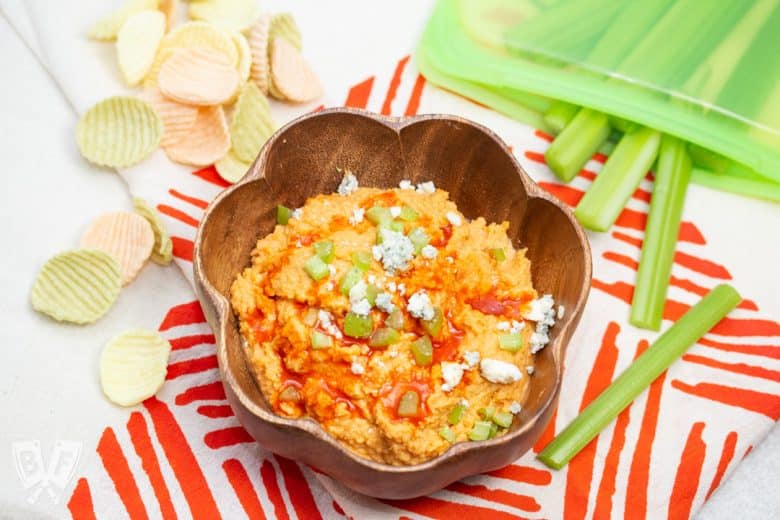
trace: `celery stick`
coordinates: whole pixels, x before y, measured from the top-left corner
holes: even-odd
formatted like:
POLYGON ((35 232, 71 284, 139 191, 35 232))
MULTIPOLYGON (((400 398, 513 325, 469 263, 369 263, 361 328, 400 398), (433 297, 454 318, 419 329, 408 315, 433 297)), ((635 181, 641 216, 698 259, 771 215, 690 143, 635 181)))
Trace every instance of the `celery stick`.
POLYGON ((740 302, 741 297, 733 287, 724 284, 716 287, 686 313, 663 334, 578 416, 544 448, 538 457, 548 467, 560 469, 596 436, 624 409, 696 341, 719 321, 740 302))
POLYGON ((780 52, 777 52, 777 34, 776 29, 780 24, 780 6, 776 7, 753 40, 748 50, 741 58, 738 65, 734 69, 729 79, 723 87, 718 96, 716 104, 739 115, 758 121, 764 121, 761 113, 764 106, 764 102, 776 87, 780 62, 780 52))
POLYGON ((780 202, 780 183, 754 178, 741 177, 724 174, 720 174, 705 170, 695 168, 692 173, 691 180, 696 183, 710 188, 774 202, 780 202))
POLYGON ((583 107, 561 133, 555 139, 545 153, 545 158, 548 165, 555 174, 564 181, 567 182, 574 178, 596 151, 609 134, 611 130, 608 117, 601 113, 583 107))
POLYGON ((659 330, 662 321, 662 317, 684 202, 692 167, 685 143, 671 136, 664 136, 661 141, 652 196, 631 309, 630 322, 638 327, 654 330, 659 330))
POLYGON ((693 164, 701 168, 709 170, 716 173, 724 173, 730 165, 732 160, 716 152, 692 143, 688 143, 688 152, 693 164))
POLYGON ((577 113, 579 109, 578 106, 562 101, 557 101, 544 113, 544 121, 555 135, 560 134, 571 121, 577 113))
POLYGON ((688 94, 695 95, 697 99, 707 102, 713 102, 727 81, 754 39, 768 19, 771 12, 777 5, 777 0, 758 0, 742 18, 737 23, 727 37, 722 40, 711 54, 699 65, 694 73, 686 82, 683 91, 688 94))
POLYGON ((620 141, 602 169, 575 209, 575 215, 585 227, 598 231, 606 231, 614 222, 645 174, 652 165, 656 158, 660 141, 660 132, 647 128, 643 128, 625 135, 620 141))

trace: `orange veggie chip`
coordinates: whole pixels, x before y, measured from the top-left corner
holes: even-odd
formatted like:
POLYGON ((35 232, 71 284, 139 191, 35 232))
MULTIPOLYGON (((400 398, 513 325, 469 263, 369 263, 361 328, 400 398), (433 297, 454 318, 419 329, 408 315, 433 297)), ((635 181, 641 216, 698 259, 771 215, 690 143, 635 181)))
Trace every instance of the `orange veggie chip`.
POLYGON ((182 103, 203 106, 217 105, 228 101, 234 94, 239 84, 239 75, 234 65, 229 62, 223 54, 205 47, 193 47, 176 50, 163 64, 158 75, 158 83, 160 90, 165 96, 182 103))
POLYGON ((127 212, 115 212, 102 215, 93 221, 81 238, 81 247, 101 250, 115 258, 121 266, 122 284, 127 285, 137 274, 151 254, 154 243, 154 233, 148 221, 138 214, 127 212))
POLYGON ((176 102, 162 95, 157 88, 152 87, 146 90, 140 97, 151 105, 163 123, 163 134, 161 140, 161 144, 163 147, 172 145, 187 135, 194 124, 198 113, 197 107, 176 102))
POLYGON ((210 165, 222 158, 230 148, 230 139, 228 127, 224 111, 221 106, 199 107, 195 122, 186 136, 188 137, 163 148, 172 161, 195 166, 205 166, 210 165))
POLYGON ((282 96, 289 101, 301 103, 310 101, 322 95, 323 91, 319 79, 298 50, 285 37, 277 37, 272 40, 270 49, 271 77, 273 87, 270 91, 271 95, 282 96))

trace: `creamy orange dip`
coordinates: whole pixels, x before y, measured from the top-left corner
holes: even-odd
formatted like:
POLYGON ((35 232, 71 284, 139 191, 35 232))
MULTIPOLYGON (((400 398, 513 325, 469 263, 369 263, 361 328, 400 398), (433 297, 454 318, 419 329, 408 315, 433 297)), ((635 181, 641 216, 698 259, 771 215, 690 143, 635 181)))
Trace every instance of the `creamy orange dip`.
POLYGON ((428 183, 415 187, 404 181, 398 189, 357 188, 355 177, 348 173, 337 194, 314 196, 290 216, 280 208, 281 222, 272 233, 258 241, 250 265, 236 279, 232 287, 232 303, 248 346, 248 356, 260 387, 275 412, 286 417, 311 417, 356 454, 376 461, 398 465, 416 464, 437 456, 455 442, 481 440, 506 433, 526 398, 536 350, 544 346, 554 315, 550 296, 537 299, 524 250, 515 250, 507 235, 508 223, 489 224, 482 218, 468 221, 444 192, 428 183))

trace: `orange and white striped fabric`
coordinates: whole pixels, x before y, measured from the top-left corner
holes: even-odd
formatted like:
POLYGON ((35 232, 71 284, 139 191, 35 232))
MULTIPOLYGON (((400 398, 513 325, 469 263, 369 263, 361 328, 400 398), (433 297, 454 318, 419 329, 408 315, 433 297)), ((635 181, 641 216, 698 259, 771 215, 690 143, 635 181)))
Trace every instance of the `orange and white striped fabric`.
MULTIPOLYGON (((335 481, 307 467, 269 453, 254 443, 232 415, 218 376, 213 337, 198 303, 188 294, 161 319, 159 330, 173 345, 166 386, 119 424, 107 425, 96 448, 99 462, 81 474, 68 505, 74 519, 117 517, 272 518, 569 518, 689 518, 780 417, 780 323, 766 317, 750 297, 692 348, 561 471, 551 471, 535 460, 535 454, 647 347, 654 335, 626 324, 653 179, 648 174, 609 234, 591 234, 594 264, 593 289, 581 323, 568 349, 560 404, 551 423, 532 451, 506 468, 459 481, 428 497, 390 502, 356 495, 335 481)), ((409 115, 425 112, 455 112, 486 122, 506 140, 529 173, 545 189, 574 206, 606 158, 597 155, 570 185, 560 185, 544 164, 543 153, 551 137, 428 85, 407 56, 353 84, 331 103, 370 109, 384 114, 409 115)), ((151 200, 163 216, 173 238, 175 260, 186 276, 191 277, 193 240, 198 223, 209 200, 227 186, 212 167, 193 171, 178 167, 152 178, 142 173, 143 165, 124 175, 133 193, 151 200)), ((711 287, 732 277, 728 267, 715 260, 700 226, 687 220, 682 223, 669 294, 664 313, 665 320, 675 320, 711 287)))

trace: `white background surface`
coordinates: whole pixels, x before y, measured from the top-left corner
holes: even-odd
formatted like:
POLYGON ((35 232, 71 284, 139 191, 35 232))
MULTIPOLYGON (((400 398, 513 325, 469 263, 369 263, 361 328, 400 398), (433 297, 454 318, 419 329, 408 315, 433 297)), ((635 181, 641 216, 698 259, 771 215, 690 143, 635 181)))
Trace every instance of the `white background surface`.
MULTIPOLYGON (((115 307, 100 322, 84 328, 57 324, 31 311, 28 290, 41 263, 58 251, 77 246, 79 236, 91 218, 103 212, 130 208, 130 201, 120 178, 108 171, 93 168, 80 158, 74 142, 75 116, 55 86, 4 19, 0 19, 0 152, 3 158, 0 197, 0 241, 3 253, 0 268, 0 309, 3 356, 0 371, 0 517, 29 518, 31 513, 21 508, 27 495, 16 474, 11 454, 12 441, 39 439, 46 457, 56 439, 84 442, 82 457, 91 457, 103 425, 128 414, 103 400, 97 379, 97 362, 101 346, 115 333, 131 327, 156 328, 165 310, 178 302, 188 285, 174 267, 147 266, 133 284, 123 290, 115 307)), ((780 207, 694 187, 691 191, 685 210, 702 226, 721 260, 733 272, 735 285, 776 319, 780 314, 780 300, 777 270, 780 263, 780 246, 777 238, 780 227, 780 207)), ((309 39, 329 43, 309 51, 311 59, 319 67, 339 67, 357 80, 371 71, 378 57, 364 52, 354 43, 390 41, 392 31, 419 31, 374 20, 371 8, 353 1, 340 12, 316 2, 295 2, 291 7, 309 39)), ((780 430, 776 426, 768 441, 753 450, 729 481, 713 497, 699 516, 707 519, 780 517, 780 430)), ((397 8, 422 24, 429 2, 401 2, 397 8)), ((34 509, 62 517, 67 511, 42 500, 34 509)), ((398 58, 411 49, 386 49, 387 59, 398 58)))

